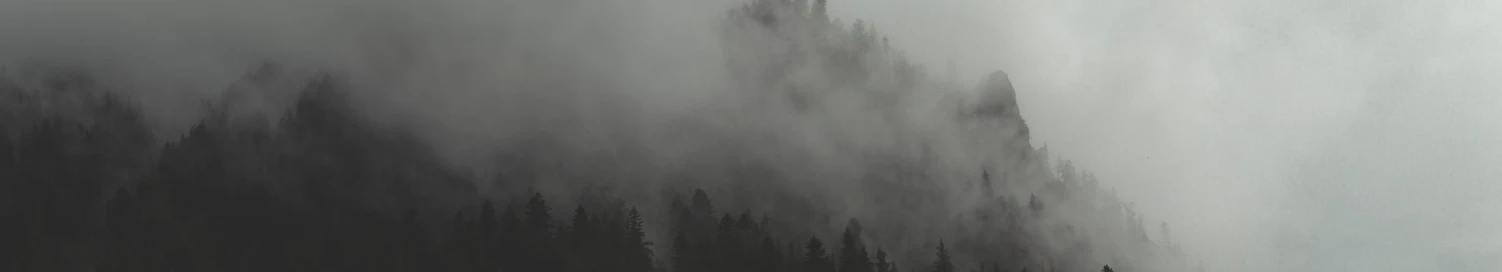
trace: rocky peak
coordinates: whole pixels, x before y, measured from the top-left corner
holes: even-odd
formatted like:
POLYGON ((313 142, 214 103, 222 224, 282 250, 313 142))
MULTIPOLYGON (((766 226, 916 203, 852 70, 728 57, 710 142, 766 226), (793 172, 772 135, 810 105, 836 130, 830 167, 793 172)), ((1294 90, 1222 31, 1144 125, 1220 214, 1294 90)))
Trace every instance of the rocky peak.
POLYGON ((971 108, 971 115, 976 118, 999 123, 1006 134, 1011 134, 1018 143, 1030 143, 1029 129, 1021 116, 1016 94, 1008 75, 1002 71, 996 71, 987 76, 981 83, 979 87, 978 98, 971 108))

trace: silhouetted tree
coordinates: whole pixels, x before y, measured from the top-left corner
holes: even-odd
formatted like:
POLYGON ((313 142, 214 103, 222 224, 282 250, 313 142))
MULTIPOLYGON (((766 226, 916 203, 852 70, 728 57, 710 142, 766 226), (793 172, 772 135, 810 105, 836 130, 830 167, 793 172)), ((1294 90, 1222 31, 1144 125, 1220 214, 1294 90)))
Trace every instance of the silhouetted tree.
POLYGON ((539 193, 534 192, 527 205, 526 213, 528 229, 527 240, 528 249, 522 251, 526 253, 521 270, 547 272, 563 270, 563 260, 553 243, 553 226, 549 208, 543 196, 539 193))
POLYGON ((592 241, 591 233, 592 231, 589 224, 590 219, 583 205, 578 205, 575 210, 572 222, 572 229, 571 238, 576 250, 582 250, 586 243, 592 241))
POLYGON ((816 236, 810 239, 805 246, 805 253, 803 258, 804 264, 804 272, 834 272, 833 262, 832 264, 822 242, 816 236))
POLYGON ((652 243, 647 241, 645 231, 643 228, 643 219, 641 213, 634 207, 628 211, 625 223, 626 237, 625 245, 628 247, 624 257, 626 258, 622 271, 633 272, 645 272, 654 270, 652 266, 653 254, 651 248, 652 243))
POLYGON ((529 235, 534 238, 541 239, 551 237, 552 221, 550 213, 551 209, 547 205, 545 198, 539 193, 534 193, 527 203, 526 212, 528 231, 529 235))
POLYGON ((812 10, 814 18, 818 19, 820 23, 821 22, 828 22, 827 7, 827 0, 815 0, 812 10))
POLYGON ((854 219, 850 219, 842 235, 840 257, 840 272, 872 272, 872 266, 860 236, 861 228, 859 222, 854 219))
POLYGON ((487 200, 481 206, 476 233, 475 241, 469 242, 474 244, 474 257, 476 263, 481 269, 490 270, 494 270, 499 268, 499 264, 494 257, 498 254, 497 248, 500 242, 499 236, 500 232, 500 224, 494 207, 491 201, 487 200))
POLYGON ((721 218, 717 226, 717 234, 716 238, 717 246, 710 248, 719 252, 716 262, 725 269, 742 267, 739 262, 739 253, 741 245, 735 232, 735 221, 727 212, 721 218))
POLYGON ((955 269, 951 259, 949 251, 945 247, 944 242, 941 240, 938 246, 936 254, 936 258, 932 267, 932 271, 937 272, 954 272, 955 269))
POLYGON ((759 250, 760 257, 757 266, 757 271, 768 272, 781 271, 783 261, 782 254, 778 251, 778 247, 771 237, 764 237, 759 250))

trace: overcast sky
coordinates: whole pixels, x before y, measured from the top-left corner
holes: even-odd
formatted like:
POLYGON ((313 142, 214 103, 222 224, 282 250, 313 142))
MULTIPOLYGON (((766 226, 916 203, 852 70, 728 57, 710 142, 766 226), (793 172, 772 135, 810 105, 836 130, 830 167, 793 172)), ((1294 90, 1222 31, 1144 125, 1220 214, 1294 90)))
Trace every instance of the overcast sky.
POLYGON ((1214 271, 1502 271, 1502 142, 1502 38, 1502 1, 1377 1, 995 0, 868 1, 835 2, 831 11, 844 18, 867 18, 915 57, 941 69, 950 58, 970 80, 989 70, 1004 69, 1011 75, 1037 144, 1047 144, 1051 150, 1096 172, 1156 221, 1168 221, 1176 237, 1214 271))

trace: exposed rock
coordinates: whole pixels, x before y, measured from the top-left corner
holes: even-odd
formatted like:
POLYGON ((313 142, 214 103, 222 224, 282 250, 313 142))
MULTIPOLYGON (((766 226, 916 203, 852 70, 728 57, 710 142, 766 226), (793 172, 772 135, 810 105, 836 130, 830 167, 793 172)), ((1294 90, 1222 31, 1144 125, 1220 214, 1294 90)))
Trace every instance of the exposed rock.
POLYGON ((1007 136, 1020 146, 1031 150, 1029 129, 1020 113, 1016 93, 1007 74, 1002 71, 996 71, 987 76, 985 80, 981 82, 979 94, 979 98, 971 107, 968 115, 998 126, 1003 136, 1007 136))

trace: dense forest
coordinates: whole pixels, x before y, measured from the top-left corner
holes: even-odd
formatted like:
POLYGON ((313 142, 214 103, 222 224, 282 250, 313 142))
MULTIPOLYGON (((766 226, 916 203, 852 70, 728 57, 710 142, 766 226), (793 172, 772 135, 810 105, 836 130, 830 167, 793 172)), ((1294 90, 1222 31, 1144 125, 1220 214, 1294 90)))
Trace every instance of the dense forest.
POLYGON ((254 68, 225 92, 227 98, 204 102, 196 122, 181 134, 160 134, 129 94, 94 78, 87 70, 45 65, 11 66, 0 77, 0 271, 743 271, 864 272, 929 271, 1188 271, 1191 266, 1168 241, 1168 225, 1148 223, 1089 173, 1032 146, 1009 77, 999 71, 977 86, 974 96, 931 95, 964 88, 930 79, 921 66, 911 63, 869 24, 861 21, 846 24, 828 16, 826 0, 754 0, 728 12, 720 29, 730 87, 745 101, 735 114, 706 117, 709 123, 749 124, 733 128, 674 123, 687 135, 733 135, 737 137, 682 136, 722 147, 672 166, 643 166, 654 146, 641 145, 605 152, 545 137, 517 137, 491 156, 491 168, 477 174, 444 158, 432 139, 410 128, 381 121, 355 98, 362 86, 334 72, 301 73, 272 62, 254 68), (295 94, 273 112, 245 113, 235 97, 286 86, 295 94), (815 142, 783 143, 788 135, 809 131, 849 137, 837 144, 815 142), (744 112, 775 112, 803 122, 791 125, 733 119, 744 112), (839 146, 809 152, 811 144, 839 146), (1157 224, 1157 242, 1147 233, 1157 224))

